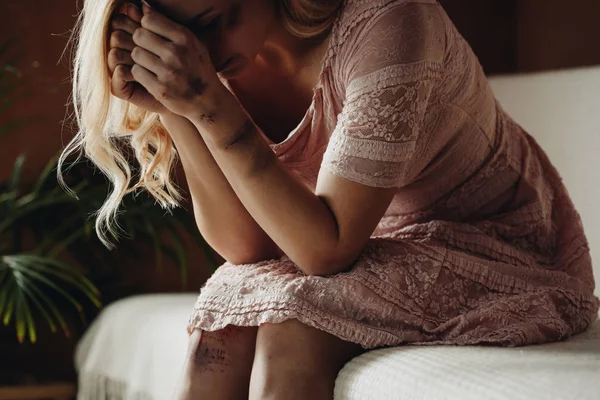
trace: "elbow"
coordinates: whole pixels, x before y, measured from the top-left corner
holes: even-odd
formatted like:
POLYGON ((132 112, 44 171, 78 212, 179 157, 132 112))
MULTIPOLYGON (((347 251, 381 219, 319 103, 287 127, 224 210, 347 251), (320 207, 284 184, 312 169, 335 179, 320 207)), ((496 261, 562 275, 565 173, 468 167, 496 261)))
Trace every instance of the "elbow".
POLYGON ((248 241, 250 240, 236 240, 236 238, 205 237, 206 241, 217 254, 229 264, 240 265, 254 264, 262 261, 276 259, 281 257, 278 247, 272 242, 260 240, 248 241))
POLYGON ((304 260, 297 264, 299 269, 305 274, 311 276, 318 276, 325 277, 337 274, 349 270, 354 264, 358 256, 353 254, 351 255, 342 255, 328 254, 330 255, 322 256, 310 255, 304 260))
POLYGON ((223 252, 223 254, 218 254, 228 263, 234 265, 242 265, 255 264, 267 260, 275 259, 277 257, 262 253, 250 252, 246 253, 236 252, 223 252))
POLYGON ((262 261, 280 258, 279 253, 275 247, 269 244, 264 245, 245 249, 247 250, 241 249, 232 250, 229 248, 225 248, 220 254, 225 260, 227 262, 234 265, 245 265, 258 263, 262 261))

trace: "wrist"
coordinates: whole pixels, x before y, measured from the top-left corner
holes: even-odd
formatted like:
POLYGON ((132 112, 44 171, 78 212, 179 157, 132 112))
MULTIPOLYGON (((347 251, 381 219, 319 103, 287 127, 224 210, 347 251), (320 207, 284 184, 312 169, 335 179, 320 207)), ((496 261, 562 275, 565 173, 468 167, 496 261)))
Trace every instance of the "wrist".
POLYGON ((233 95, 219 80, 206 85, 206 89, 200 93, 197 93, 192 100, 191 107, 186 113, 186 117, 192 122, 205 123, 210 123, 222 114, 228 112, 227 108, 230 106, 233 95))
POLYGON ((201 133, 206 141, 218 146, 224 143, 228 143, 230 139, 234 137, 242 127, 246 125, 250 118, 232 93, 226 89, 210 97, 210 100, 204 103, 193 116, 190 116, 190 120, 201 133))
POLYGON ((164 125, 170 121, 179 117, 181 118, 181 116, 177 115, 172 112, 168 110, 166 110, 159 113, 158 112, 159 121, 164 125))

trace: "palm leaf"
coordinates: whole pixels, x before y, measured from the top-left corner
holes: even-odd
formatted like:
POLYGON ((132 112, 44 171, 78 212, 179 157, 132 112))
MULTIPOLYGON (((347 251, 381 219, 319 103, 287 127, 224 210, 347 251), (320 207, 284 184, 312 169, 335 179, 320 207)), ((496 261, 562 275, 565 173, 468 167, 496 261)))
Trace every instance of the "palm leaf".
POLYGON ((41 256, 26 254, 28 255, 22 255, 23 261, 27 263, 28 268, 34 269, 56 277, 75 286, 87 296, 93 303, 101 308, 101 304, 96 297, 99 296, 100 292, 98 288, 82 274, 75 272, 74 268, 55 259, 50 257, 39 257, 41 256))
POLYGON ((44 168, 37 180, 32 192, 37 197, 41 192, 43 187, 47 184, 50 174, 55 170, 57 162, 59 156, 55 154, 55 156, 51 158, 44 168))
POLYGON ((79 302, 62 288, 59 286, 46 275, 54 276, 59 279, 74 286, 80 291, 84 293, 96 306, 101 307, 101 303, 97 297, 99 293, 98 289, 86 279, 80 275, 76 274, 73 270, 60 262, 50 257, 43 257, 31 254, 22 254, 17 256, 4 257, 5 263, 24 275, 34 278, 50 287, 60 293, 66 299, 74 305, 78 311, 82 311, 83 308, 79 302), (62 268, 61 271, 49 267, 62 268), (63 271, 69 271, 67 274, 63 271))
POLYGON ((8 188, 7 188, 9 192, 16 190, 17 186, 19 183, 22 174, 22 170, 25 159, 25 154, 20 154, 17 158, 14 164, 12 173, 10 179, 8 183, 8 188))
POLYGON ((36 295, 40 297, 41 300, 45 302, 46 305, 50 310, 54 316, 54 317, 61 327, 66 337, 70 337, 70 332, 64 318, 53 301, 33 282, 28 285, 28 287, 31 291, 36 293, 36 295))
MULTIPOLYGON (((55 317, 60 323, 65 335, 69 336, 69 331, 65 322, 53 303, 48 300, 40 286, 43 285, 52 289, 73 305, 78 312, 82 320, 84 319, 82 312, 83 308, 79 302, 64 289, 47 276, 31 267, 33 265, 27 263, 29 255, 8 256, 2 258, 3 263, 11 269, 13 277, 13 282, 20 280, 27 283, 29 291, 33 291, 39 295, 42 300, 46 301, 46 306, 53 312, 55 317)), ((21 307, 15 316, 17 327, 17 337, 21 340, 24 330, 35 329, 30 327, 28 321, 27 311, 31 311, 28 304, 26 308, 21 307)), ((17 290, 15 289, 8 293, 8 305, 4 317, 4 322, 7 326, 10 323, 12 311, 16 311, 13 305, 17 302, 20 295, 25 300, 25 292, 23 289, 17 290)), ((82 283, 75 286, 80 289, 85 286, 82 283)), ((16 285, 13 284, 8 288, 13 289, 16 285)), ((89 297, 94 298, 94 296, 84 292, 89 297)), ((95 299, 95 304, 99 304, 99 300, 95 299)))
MULTIPOLYGON (((23 292, 23 306, 25 319, 25 323, 29 337, 31 343, 35 343, 37 340, 37 335, 34 321, 32 313, 28 303, 25 298, 25 292, 23 292)), ((20 341, 22 344, 24 336, 20 341)))
POLYGON ((15 298, 14 293, 16 290, 14 281, 8 281, 7 289, 5 286, 6 296, 6 302, 4 305, 4 316, 2 317, 2 321, 6 327, 10 323, 14 309, 15 298))
POLYGON ((10 280, 10 275, 7 266, 3 266, 0 263, 0 267, 2 267, 1 274, 2 272, 0 283, 0 287, 4 287, 4 290, 0 290, 0 319, 1 319, 7 304, 11 282, 10 280))
POLYGON ((52 332, 55 333, 57 332, 57 326, 55 323, 53 318, 40 301, 37 297, 32 288, 34 283, 30 280, 27 277, 23 276, 23 284, 21 287, 21 289, 32 303, 34 304, 36 308, 42 315, 48 324, 52 332))
POLYGON ((23 343, 25 335, 25 331, 27 326, 27 321, 25 313, 24 300, 21 291, 15 291, 15 322, 16 326, 17 336, 19 343, 23 343))

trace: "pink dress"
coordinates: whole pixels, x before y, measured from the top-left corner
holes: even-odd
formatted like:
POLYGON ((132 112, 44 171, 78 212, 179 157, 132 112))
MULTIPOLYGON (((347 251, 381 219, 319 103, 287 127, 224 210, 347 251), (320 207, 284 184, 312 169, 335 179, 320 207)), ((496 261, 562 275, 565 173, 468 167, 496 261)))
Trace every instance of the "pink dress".
POLYGON ((314 190, 320 167, 336 175, 372 187, 397 187, 397 195, 352 269, 330 277, 305 276, 287 256, 248 265, 223 264, 202 287, 187 329, 218 330, 228 325, 253 326, 293 319, 368 348, 405 344, 489 344, 511 346, 557 341, 584 330, 597 318, 599 307, 588 246, 580 218, 557 172, 535 140, 516 124, 498 105, 475 55, 435 0, 347 0, 334 26, 313 102, 299 126, 281 144, 269 143, 281 162, 303 182, 314 190))

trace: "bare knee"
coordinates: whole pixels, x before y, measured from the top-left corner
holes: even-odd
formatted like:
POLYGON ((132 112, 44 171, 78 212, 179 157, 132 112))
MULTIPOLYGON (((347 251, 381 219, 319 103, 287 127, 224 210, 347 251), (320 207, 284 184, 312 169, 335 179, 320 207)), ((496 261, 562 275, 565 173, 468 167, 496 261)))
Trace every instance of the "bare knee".
POLYGON ((325 332, 305 325, 294 319, 278 324, 265 324, 260 327, 257 334, 256 349, 250 388, 251 398, 269 398, 270 393, 274 399, 283 394, 289 397, 290 392, 301 393, 305 396, 315 394, 315 392, 328 393, 333 391, 333 386, 338 373, 345 363, 362 352, 362 348, 356 344, 347 342, 325 332))
POLYGON ((222 330, 214 332, 208 332, 197 329, 190 335, 185 365, 175 391, 175 398, 179 400, 204 398, 215 399, 232 399, 247 398, 248 388, 254 355, 254 348, 256 341, 256 328, 229 326, 222 330))

